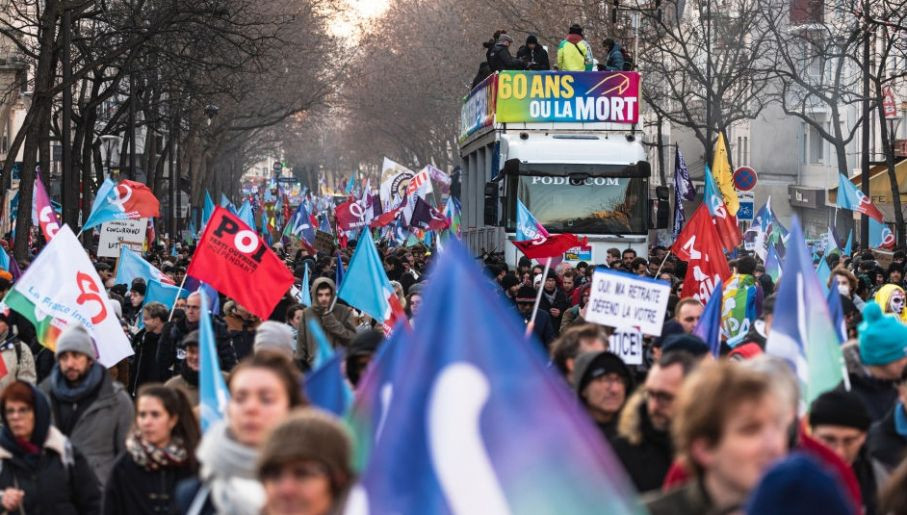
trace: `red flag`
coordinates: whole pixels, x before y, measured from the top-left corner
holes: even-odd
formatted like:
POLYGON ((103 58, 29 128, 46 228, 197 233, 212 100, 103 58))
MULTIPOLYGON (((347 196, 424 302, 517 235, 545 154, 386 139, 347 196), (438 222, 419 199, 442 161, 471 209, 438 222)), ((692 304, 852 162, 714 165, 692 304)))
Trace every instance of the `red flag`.
POLYGON ((730 271, 723 251, 718 233, 706 205, 702 204, 696 211, 678 236, 670 251, 679 258, 688 263, 681 296, 698 298, 703 304, 707 302, 718 280, 726 281, 730 276, 730 271))
POLYGON ((335 209, 335 215, 338 231, 348 231, 356 229, 365 225, 364 217, 365 213, 365 208, 360 204, 351 199, 338 205, 335 209))
POLYGON ((560 256, 569 249, 576 246, 585 246, 588 242, 588 238, 584 237, 581 239, 573 234, 551 234, 546 238, 542 239, 519 241, 513 241, 512 243, 523 252, 526 257, 534 259, 554 257, 560 256))
POLYGON ((294 277, 281 260, 268 247, 254 230, 224 208, 216 207, 201 237, 186 274, 214 287, 218 291, 234 299, 249 311, 262 319, 268 319, 276 305, 293 283, 294 277))
POLYGON ((383 213, 373 219, 369 226, 373 229, 383 227, 389 224, 395 220, 403 208, 402 206, 385 213, 383 213))
POLYGON ((729 251, 733 250, 741 244, 742 240, 741 234, 737 222, 736 216, 732 215, 723 207, 724 217, 717 215, 711 218, 715 227, 723 248, 729 251))

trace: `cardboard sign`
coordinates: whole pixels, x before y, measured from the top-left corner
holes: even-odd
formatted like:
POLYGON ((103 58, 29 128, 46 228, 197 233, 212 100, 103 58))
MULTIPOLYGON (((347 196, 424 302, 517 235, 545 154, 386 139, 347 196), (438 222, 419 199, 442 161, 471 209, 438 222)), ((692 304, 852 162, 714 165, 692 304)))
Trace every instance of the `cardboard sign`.
POLYGON ((609 337, 610 348, 609 350, 620 357, 626 365, 641 365, 643 362, 643 356, 644 350, 642 333, 634 329, 618 330, 609 337))
POLYGON ((145 239, 148 222, 148 218, 141 218, 132 220, 118 220, 107 222, 101 225, 99 242, 97 255, 100 257, 110 257, 115 258, 119 256, 121 247, 126 246, 132 250, 141 253, 145 239))
POLYGON ((586 319, 591 322, 618 328, 636 327, 645 335, 660 336, 670 293, 670 286, 667 282, 633 275, 608 269, 598 268, 593 275, 590 298, 587 307, 586 319))
POLYGON ((318 230, 316 232, 314 246, 319 253, 323 253, 330 256, 333 252, 334 246, 334 239, 333 234, 318 230))

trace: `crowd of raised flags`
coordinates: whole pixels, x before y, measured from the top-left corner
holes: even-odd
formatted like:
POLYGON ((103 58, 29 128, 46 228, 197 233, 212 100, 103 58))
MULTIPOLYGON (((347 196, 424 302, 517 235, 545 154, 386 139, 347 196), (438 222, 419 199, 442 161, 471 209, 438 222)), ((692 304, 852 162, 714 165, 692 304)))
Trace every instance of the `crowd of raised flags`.
MULTIPOLYGON (((769 505, 777 514, 799 503, 771 504, 772 495, 787 488, 831 513, 900 513, 887 492, 907 487, 907 465, 882 467, 886 474, 859 468, 875 459, 879 440, 854 410, 832 413, 842 427, 861 430, 858 459, 827 442, 819 409, 830 395, 870 403, 865 412, 890 414, 893 434, 884 451, 907 452, 907 433, 896 421, 907 421, 907 337, 902 251, 879 282, 876 249, 893 249, 894 239, 877 208, 844 178, 839 185, 837 207, 870 216, 873 223, 863 245, 830 229, 809 242, 796 218, 785 228, 767 200, 746 232, 740 232, 725 143, 720 136, 714 163, 704 171, 703 202, 687 220, 682 205, 696 195, 682 154, 676 152, 674 244, 643 257, 628 249, 612 249, 593 263, 564 263, 564 252, 587 242, 575 234, 550 234, 518 198, 514 245, 525 255, 515 267, 493 259, 480 263, 459 243, 460 204, 432 187, 450 180, 431 164, 417 172, 385 159, 380 185, 350 176, 339 199, 306 191, 295 210, 279 184, 234 203, 224 195, 216 205, 208 192, 186 235, 159 248, 156 236, 145 253, 123 246, 112 268, 83 247, 72 228, 61 225, 38 177, 34 207, 43 245, 25 269, 0 249, 0 267, 10 272, 3 304, 34 331, 34 345, 52 350, 76 326, 84 326, 93 341, 93 359, 114 371, 144 350, 145 316, 160 305, 168 312, 154 356, 162 362, 161 381, 183 374, 189 345, 198 346, 196 415, 203 435, 200 472, 191 471, 199 487, 183 506, 174 486, 173 511, 199 513, 285 513, 278 506, 317 504, 311 490, 270 488, 274 471, 256 467, 269 444, 222 443, 224 453, 243 445, 242 480, 252 482, 227 494, 216 480, 204 448, 240 417, 249 392, 226 378, 226 346, 244 366, 268 368, 254 357, 277 347, 299 397, 343 423, 346 431, 299 438, 308 448, 275 463, 300 467, 316 463, 309 473, 337 483, 326 503, 303 513, 646 513, 762 512, 753 507, 769 505), (603 327, 587 322, 590 303, 610 300, 594 289, 597 266, 668 283, 671 294, 661 337, 640 337, 644 358, 634 363, 607 336, 634 327, 603 327), (761 438, 773 439, 765 413, 744 414, 731 402, 713 423, 695 419, 726 392, 703 397, 697 388, 720 375, 734 392, 735 374, 755 373, 748 400, 774 398, 784 423, 784 452, 750 451, 738 440, 719 446, 733 417, 750 418, 761 438), (720 465, 736 459, 759 472, 743 479, 720 465), (188 301, 200 305, 196 331, 185 332, 188 301), (683 376, 672 384, 653 378, 682 362, 683 376), (783 474, 803 453, 811 456, 805 473, 783 474), (847 492, 843 501, 816 495, 816 485, 847 492), (641 417, 651 425, 636 440, 625 433, 641 417), (302 333, 314 337, 314 354, 302 356, 302 333), (343 464, 323 452, 339 440, 343 464), (696 424, 710 424, 713 441, 696 433, 696 424), (655 476, 660 487, 642 497, 642 486, 655 476), (326 304, 320 297, 324 278, 332 292, 326 304), (339 320, 340 306, 354 314, 355 321, 339 320), (738 480, 733 494, 714 485, 738 480), (688 328, 680 311, 694 312, 688 328), (240 356, 244 337, 255 342, 240 356)), ((115 220, 148 218, 150 235, 161 206, 144 184, 109 180, 102 185, 81 233, 115 220)), ((276 429, 294 417, 246 421, 276 429)))

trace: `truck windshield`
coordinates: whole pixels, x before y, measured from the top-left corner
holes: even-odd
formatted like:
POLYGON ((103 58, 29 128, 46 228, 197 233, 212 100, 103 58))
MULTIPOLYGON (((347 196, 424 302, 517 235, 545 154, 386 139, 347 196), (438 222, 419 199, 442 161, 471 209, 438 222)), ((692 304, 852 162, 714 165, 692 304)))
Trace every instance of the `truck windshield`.
POLYGON ((646 218, 648 185, 646 179, 591 176, 529 176, 522 175, 509 177, 517 189, 517 196, 548 231, 554 233, 625 234, 640 234, 648 231, 646 218))

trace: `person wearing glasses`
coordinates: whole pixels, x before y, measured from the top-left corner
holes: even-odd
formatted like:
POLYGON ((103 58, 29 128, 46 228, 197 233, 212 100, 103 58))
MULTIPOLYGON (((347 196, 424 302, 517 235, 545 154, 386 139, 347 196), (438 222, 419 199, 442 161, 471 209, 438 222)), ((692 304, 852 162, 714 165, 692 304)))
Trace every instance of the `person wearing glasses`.
POLYGON ((618 423, 617 437, 613 442, 613 449, 640 493, 660 488, 674 459, 674 449, 670 433, 670 427, 674 412, 674 401, 686 376, 694 369, 698 361, 693 355, 684 351, 672 351, 664 353, 649 372, 643 385, 628 400, 618 423))
POLYGON ((617 424, 633 384, 633 379, 630 370, 620 357, 608 351, 581 353, 575 360, 573 372, 573 384, 581 403, 609 442, 617 435, 617 424))
POLYGON ((0 432, 0 502, 3 512, 12 514, 55 513, 100 513, 101 491, 93 469, 78 448, 73 446, 65 435, 51 424, 51 408, 46 398, 32 384, 17 379, 6 387, 0 397, 0 414, 4 426, 0 432))
MULTIPOLYGON (((179 375, 188 351, 186 347, 186 336, 193 331, 198 330, 201 311, 201 295, 197 292, 193 292, 187 298, 184 310, 175 310, 172 320, 166 324, 162 331, 158 346, 158 367, 162 374, 161 380, 166 380, 171 377, 179 375)), ((237 356, 232 340, 228 334, 226 325, 217 317, 211 316, 212 328, 214 333, 219 362, 222 371, 229 372, 238 362, 237 356)))

